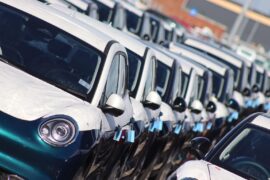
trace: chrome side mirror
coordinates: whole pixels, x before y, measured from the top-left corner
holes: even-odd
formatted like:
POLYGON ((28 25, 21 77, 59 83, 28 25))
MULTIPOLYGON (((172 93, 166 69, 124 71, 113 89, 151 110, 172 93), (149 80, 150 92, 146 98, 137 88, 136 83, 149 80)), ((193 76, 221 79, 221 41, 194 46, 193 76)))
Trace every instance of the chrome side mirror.
POLYGON ((125 105, 124 101, 122 97, 116 94, 111 94, 106 103, 102 108, 102 110, 106 113, 112 114, 112 115, 116 116, 120 116, 125 110, 125 105))
POLYGON ((145 101, 143 102, 144 106, 149 108, 155 110, 159 108, 162 102, 161 98, 157 92, 153 91, 151 91, 147 96, 145 101))
POLYGON ((186 103, 184 99, 180 97, 178 97, 174 100, 173 105, 173 109, 181 113, 185 111, 187 107, 186 103))

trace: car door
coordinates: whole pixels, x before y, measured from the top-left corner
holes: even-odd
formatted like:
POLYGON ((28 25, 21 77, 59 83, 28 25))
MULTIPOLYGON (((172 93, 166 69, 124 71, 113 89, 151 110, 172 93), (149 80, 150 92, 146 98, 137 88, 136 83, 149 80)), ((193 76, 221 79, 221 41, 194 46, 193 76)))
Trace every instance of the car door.
POLYGON ((126 79, 127 73, 127 59, 125 55, 119 52, 120 53, 116 53, 112 61, 108 76, 104 90, 103 94, 101 98, 100 105, 101 107, 104 106, 108 99, 112 94, 116 94, 122 97, 124 101, 125 105, 125 110, 123 114, 117 117, 114 116, 107 113, 106 114, 106 122, 103 122, 103 126, 102 127, 104 131, 112 130, 119 126, 122 127, 128 124, 131 118, 133 113, 129 95, 126 89, 127 77, 126 79))

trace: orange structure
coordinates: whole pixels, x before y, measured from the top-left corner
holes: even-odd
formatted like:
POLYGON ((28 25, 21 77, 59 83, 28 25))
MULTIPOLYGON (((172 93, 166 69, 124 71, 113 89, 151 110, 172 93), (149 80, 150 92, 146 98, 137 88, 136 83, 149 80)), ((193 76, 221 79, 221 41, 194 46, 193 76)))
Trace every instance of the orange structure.
POLYGON ((150 1, 150 8, 157 10, 171 17, 180 19, 180 20, 185 22, 191 25, 191 26, 206 27, 210 28, 213 31, 217 38, 221 38, 223 34, 226 30, 225 26, 214 21, 199 14, 194 15, 196 16, 191 16, 189 10, 185 9, 186 0, 154 0, 150 1))

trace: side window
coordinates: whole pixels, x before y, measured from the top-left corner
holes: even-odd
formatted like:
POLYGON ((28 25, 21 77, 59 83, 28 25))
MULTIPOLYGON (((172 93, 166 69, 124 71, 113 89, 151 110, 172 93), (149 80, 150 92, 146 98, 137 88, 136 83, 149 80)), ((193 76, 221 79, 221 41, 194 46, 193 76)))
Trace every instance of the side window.
POLYGON ((122 96, 124 95, 126 87, 127 82, 127 78, 126 75, 127 77, 126 63, 127 61, 125 56, 121 55, 120 56, 120 64, 119 64, 120 66, 119 83, 117 95, 118 94, 122 96))
POLYGON ((148 74, 147 73, 147 78, 144 90, 144 95, 143 99, 146 99, 147 95, 153 90, 155 89, 155 83, 156 67, 156 61, 155 57, 152 57, 151 62, 149 65, 148 74))
POLYGON ((116 54, 113 59, 112 62, 108 75, 107 81, 105 87, 101 102, 101 104, 105 104, 109 97, 113 94, 118 94, 123 97, 126 86, 126 58, 120 54, 116 54))

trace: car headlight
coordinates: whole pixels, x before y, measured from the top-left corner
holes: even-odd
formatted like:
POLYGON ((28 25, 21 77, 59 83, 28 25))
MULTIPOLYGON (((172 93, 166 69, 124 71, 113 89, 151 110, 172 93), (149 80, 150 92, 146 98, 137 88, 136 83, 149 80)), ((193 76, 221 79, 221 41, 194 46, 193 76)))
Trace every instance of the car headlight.
POLYGON ((55 119, 49 120, 45 122, 42 124, 41 125, 39 129, 39 134, 42 140, 49 144, 53 146, 62 147, 67 146, 73 142, 74 142, 77 130, 77 129, 73 122, 70 121, 62 118, 57 118, 55 119))

